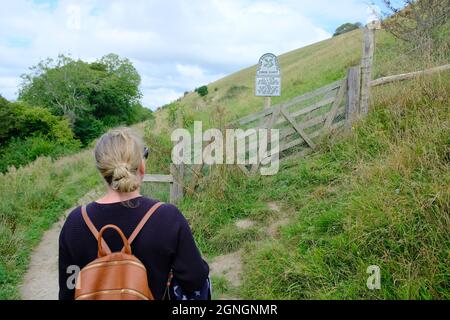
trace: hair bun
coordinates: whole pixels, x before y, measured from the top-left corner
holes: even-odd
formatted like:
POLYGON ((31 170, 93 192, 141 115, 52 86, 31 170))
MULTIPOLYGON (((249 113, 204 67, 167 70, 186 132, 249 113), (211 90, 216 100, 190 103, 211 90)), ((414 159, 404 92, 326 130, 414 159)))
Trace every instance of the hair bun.
POLYGON ((113 190, 126 193, 135 191, 140 187, 141 181, 138 170, 142 162, 142 151, 144 148, 142 139, 129 128, 119 128, 108 131, 98 141, 95 148, 94 153, 97 167, 102 175, 113 190))
POLYGON ((120 179, 126 178, 130 176, 130 168, 128 164, 124 163, 120 163, 114 168, 112 180, 115 181, 122 180, 120 179))

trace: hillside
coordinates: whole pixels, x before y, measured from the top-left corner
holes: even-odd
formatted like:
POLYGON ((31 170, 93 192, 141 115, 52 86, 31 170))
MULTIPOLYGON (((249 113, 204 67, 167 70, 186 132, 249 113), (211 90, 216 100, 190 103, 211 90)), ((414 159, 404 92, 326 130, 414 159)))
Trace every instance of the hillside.
MULTIPOLYGON (((213 272, 213 280, 216 284, 216 297, 258 299, 448 299, 449 275, 447 264, 449 240, 450 177, 449 162, 450 142, 449 73, 374 89, 371 99, 371 113, 367 119, 355 125, 351 133, 342 139, 332 137, 322 143, 320 150, 310 157, 290 161, 273 177, 246 178, 238 169, 219 167, 209 169, 209 176, 204 179, 197 194, 184 200, 180 206, 188 217, 202 251, 219 272, 213 272), (369 265, 380 265, 382 290, 368 290, 366 286, 369 265)), ((359 63, 361 47, 362 32, 358 30, 280 56, 283 83, 282 97, 272 99, 275 104, 342 78, 348 67, 359 63)), ((166 136, 171 119, 181 111, 188 128, 191 120, 201 120, 208 125, 220 124, 262 109, 262 98, 253 97, 255 67, 250 67, 208 85, 210 94, 204 99, 193 93, 158 112, 156 130, 166 136)), ((430 61, 410 59, 391 36, 378 31, 373 78, 425 68, 430 61)), ((150 143, 159 140, 152 134, 148 134, 150 143)), ((446 55, 440 64, 449 63, 446 55)))
POLYGON ((191 221, 197 240, 203 251, 210 257, 238 252, 243 264, 242 284, 235 288, 225 276, 217 279, 222 295, 253 299, 449 299, 449 273, 448 268, 450 189, 450 144, 449 75, 417 83, 397 85, 377 90, 372 112, 366 121, 355 126, 352 134, 341 141, 332 140, 323 144, 320 151, 310 157, 289 161, 276 176, 244 179, 241 172, 217 172, 207 181, 197 199, 186 199, 181 206, 191 221), (381 290, 370 291, 366 288, 367 268, 370 264, 381 267, 381 290), (237 227, 237 221, 253 221, 251 228, 243 230, 237 227), (273 204, 281 209, 274 211, 273 204))
MULTIPOLYGON (((290 299, 313 298, 349 299, 376 298, 449 298, 449 277, 447 265, 449 241, 450 170, 449 76, 444 75, 375 89, 371 101, 372 112, 366 121, 356 124, 352 133, 341 139, 327 139, 312 156, 285 163, 278 174, 272 177, 245 178, 236 168, 223 166, 210 168, 197 193, 184 199, 179 206, 189 220, 199 247, 216 271, 212 274, 216 297, 290 299), (382 290, 371 291, 366 288, 366 267, 379 264, 382 274, 382 290), (217 267, 229 262, 232 257, 231 272, 217 267)), ((83 195, 101 184, 89 151, 55 161, 42 158, 23 168, 0 175, 3 188, 0 213, 3 220, 0 224, 0 299, 18 298, 17 288, 27 268, 31 252, 48 228, 83 195)), ((156 120, 146 124, 145 135, 148 144, 154 151, 148 162, 148 173, 167 173, 170 157, 170 129, 174 127, 178 114, 182 113, 185 126, 189 127, 193 120, 203 120, 205 127, 226 122, 262 109, 262 98, 254 97, 254 66, 208 85, 210 93, 204 99, 192 93, 155 113, 156 120)), ((342 78, 348 67, 360 63, 362 32, 357 30, 280 56, 282 75, 282 97, 272 99, 275 104, 342 78)), ((374 77, 405 71, 417 70, 421 66, 416 62, 397 59, 398 47, 392 37, 383 32, 378 32, 374 77)), ((156 193, 145 188, 144 194, 165 198, 164 191, 156 193)))
MULTIPOLYGON (((336 37, 326 40, 280 55, 279 60, 282 73, 282 96, 272 98, 273 105, 287 100, 345 77, 348 67, 359 64, 361 56, 362 30, 356 30, 336 37)), ((171 111, 181 109, 185 118, 185 125, 189 126, 193 119, 203 121, 206 127, 215 118, 216 108, 223 108, 225 120, 230 121, 262 109, 263 98, 254 96, 254 82, 256 69, 256 65, 237 72, 215 82, 208 84, 209 94, 205 97, 200 97, 196 92, 192 92, 175 102, 159 109, 155 114, 156 118, 156 132, 168 127, 168 115, 171 111)), ((377 48, 381 49, 377 56, 378 60, 386 60, 386 55, 391 56, 393 40, 391 36, 382 31, 377 34, 377 48)), ((388 73, 383 63, 379 63, 376 67, 374 76, 377 77, 388 73)), ((254 57, 256 62, 258 57, 254 57)))

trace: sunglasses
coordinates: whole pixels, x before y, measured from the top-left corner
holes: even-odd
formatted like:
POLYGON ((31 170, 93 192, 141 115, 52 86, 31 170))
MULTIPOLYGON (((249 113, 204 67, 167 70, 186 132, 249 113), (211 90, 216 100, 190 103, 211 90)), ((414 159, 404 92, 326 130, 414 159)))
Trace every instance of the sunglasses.
POLYGON ((144 147, 143 156, 145 159, 148 159, 149 151, 148 147, 144 147))

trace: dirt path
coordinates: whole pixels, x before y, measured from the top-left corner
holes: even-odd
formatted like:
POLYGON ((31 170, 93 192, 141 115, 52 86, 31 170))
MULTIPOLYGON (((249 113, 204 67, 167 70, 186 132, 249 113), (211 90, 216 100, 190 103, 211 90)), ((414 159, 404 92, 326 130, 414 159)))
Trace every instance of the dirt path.
MULTIPOLYGON (((58 240, 60 231, 67 216, 74 209, 72 208, 65 212, 61 219, 52 226, 52 228, 45 233, 40 243, 35 249, 32 254, 28 271, 25 275, 20 290, 22 299, 29 300, 53 300, 58 299, 58 240)), ((242 279, 242 249, 238 251, 216 257, 210 262, 211 275, 222 277, 226 279, 235 293, 239 289, 242 279)), ((278 216, 264 229, 269 237, 275 237, 280 227, 287 224, 289 220, 287 216, 278 216)), ((91 191, 79 200, 76 206, 88 203, 100 197, 102 188, 91 191)), ((236 227, 244 229, 252 226, 256 223, 248 219, 236 221, 236 227)), ((271 202, 267 204, 270 209, 275 212, 280 213, 281 211, 277 203, 271 202)), ((236 296, 219 296, 218 299, 240 299, 236 296)))
POLYGON ((68 214, 78 205, 85 204, 99 198, 101 191, 96 189, 89 192, 79 200, 76 206, 68 210, 64 214, 59 221, 54 224, 50 230, 45 233, 40 243, 34 250, 31 257, 29 268, 24 277, 23 282, 20 288, 21 297, 25 300, 53 300, 58 299, 58 241, 60 231, 68 214))
MULTIPOLYGON (((240 285, 241 287, 243 266, 242 259, 243 250, 241 249, 231 253, 218 256, 213 259, 210 263, 210 272, 212 276, 224 277, 231 287, 231 292, 239 292, 240 285)), ((279 215, 264 228, 267 235, 271 238, 276 237, 280 227, 289 223, 289 216, 282 214, 284 215, 279 215)), ((243 229, 249 228, 256 224, 255 222, 247 219, 236 221, 236 227, 243 229)), ((267 203, 268 208, 278 214, 280 214, 281 210, 278 204, 274 202, 267 203)), ((239 296, 219 295, 217 299, 235 300, 239 300, 239 296)), ((213 291, 214 289, 214 282, 213 284, 213 291)))

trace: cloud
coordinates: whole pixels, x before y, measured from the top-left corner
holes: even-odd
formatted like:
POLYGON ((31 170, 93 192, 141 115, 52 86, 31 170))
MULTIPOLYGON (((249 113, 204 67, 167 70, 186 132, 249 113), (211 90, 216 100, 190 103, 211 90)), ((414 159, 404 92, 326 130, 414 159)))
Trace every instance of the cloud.
POLYGON ((188 77, 196 79, 198 78, 202 78, 204 75, 204 70, 197 66, 187 65, 180 64, 176 64, 176 68, 178 72, 181 76, 188 77))
POLYGON ((20 84, 20 79, 16 77, 1 76, 0 79, 0 87, 2 91, 0 93, 2 95, 5 97, 12 97, 16 96, 18 90, 19 82, 20 84))
POLYGON ((177 91, 173 89, 167 88, 153 88, 151 89, 146 89, 145 92, 143 100, 143 104, 149 106, 147 105, 152 105, 161 106, 168 103, 168 102, 172 102, 176 100, 178 98, 183 95, 183 92, 177 91))
POLYGON ((280 54, 330 37, 332 27, 348 21, 364 21, 367 7, 363 1, 351 0, 334 1, 328 0, 284 0, 262 1, 240 0, 174 0, 170 1, 142 0, 127 1, 123 0, 102 1, 98 0, 34 0, 17 0, 4 3, 0 15, 0 93, 13 100, 16 96, 11 86, 19 83, 19 76, 43 58, 56 56, 60 53, 70 53, 73 57, 92 61, 106 54, 113 52, 130 59, 135 65, 142 77, 143 104, 153 109, 175 99, 186 91, 192 90, 196 87, 211 82, 239 69, 256 63, 260 55, 266 52, 280 54))

